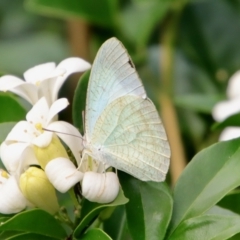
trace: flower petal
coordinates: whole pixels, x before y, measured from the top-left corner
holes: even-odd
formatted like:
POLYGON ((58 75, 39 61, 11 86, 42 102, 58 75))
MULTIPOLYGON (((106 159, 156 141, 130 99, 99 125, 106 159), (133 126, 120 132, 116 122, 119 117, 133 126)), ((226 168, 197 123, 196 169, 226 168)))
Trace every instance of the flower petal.
POLYGON ((27 83, 22 80, 21 79, 11 75, 7 75, 0 78, 0 91, 10 91, 22 97, 32 104, 36 103, 38 99, 38 90, 36 86, 32 84, 27 83))
POLYGON ((22 211, 27 205, 27 201, 21 192, 18 186, 16 179, 12 176, 10 176, 5 183, 1 184, 0 185, 0 212, 4 214, 8 214, 15 213, 22 211))
POLYGON ((64 158, 56 158, 51 161, 47 164, 45 168, 45 172, 49 180, 57 190, 63 193, 67 192, 70 188, 76 184, 76 183, 81 181, 83 177, 83 173, 77 170, 73 163, 68 159, 64 158))
POLYGON ((214 106, 212 113, 212 115, 215 120, 220 122, 224 120, 228 117, 238 112, 240 112, 240 98, 236 98, 228 101, 224 101, 220 102, 214 106))
POLYGON ((238 71, 232 75, 232 76, 229 80, 227 90, 227 95, 229 99, 238 98, 240 97, 240 70, 238 71))
POLYGON ((37 137, 33 139, 32 143, 38 147, 43 148, 47 147, 50 143, 52 141, 53 133, 53 132, 44 131, 44 132, 37 137))
POLYGON ((47 120, 47 124, 49 124, 52 119, 53 119, 56 114, 57 114, 62 110, 66 108, 69 104, 68 100, 66 98, 62 98, 57 100, 51 105, 49 112, 47 120))
POLYGON ((69 147, 73 154, 78 164, 80 164, 79 163, 81 159, 80 154, 83 148, 82 137, 78 130, 72 125, 66 122, 62 121, 58 121, 50 124, 48 127, 49 130, 55 131, 55 132, 66 144, 69 147))
POLYGON ((32 139, 35 137, 34 132, 34 130, 31 124, 30 124, 26 121, 20 121, 14 126, 8 135, 5 141, 6 141, 7 145, 8 144, 15 142, 26 143, 31 143, 32 139))
POLYGON ((61 77, 59 77, 54 89, 53 90, 53 97, 52 101, 55 101, 57 98, 58 93, 60 88, 67 78, 67 77, 73 73, 79 72, 83 72, 91 68, 91 65, 83 59, 75 57, 71 57, 64 60, 58 64, 57 69, 62 69, 66 71, 64 75, 61 77))
POLYGON ((0 150, 0 154, 2 162, 10 174, 16 173, 16 172, 19 168, 20 163, 21 165, 22 157, 23 153, 25 150, 29 145, 30 144, 22 143, 15 143, 7 145, 4 141, 1 145, 0 150))
POLYGON ((29 69, 23 74, 26 81, 27 82, 29 82, 33 84, 37 84, 38 82, 44 80, 42 79, 48 78, 49 75, 55 70, 56 64, 53 62, 49 62, 51 63, 46 63, 38 65, 29 69))
POLYGON ((117 197, 119 190, 119 183, 118 178, 116 174, 112 172, 100 173, 90 172, 86 172, 84 175, 82 183, 82 195, 87 199, 90 201, 94 202, 103 203, 107 203, 111 202, 117 197))
POLYGON ((49 109, 48 104, 45 98, 43 96, 32 108, 27 114, 26 117, 27 121, 35 128, 35 124, 39 123, 43 125, 41 126, 45 126, 47 122, 47 118, 49 113, 49 109))
POLYGON ((39 83, 38 88, 39 86, 39 98, 41 97, 45 97, 50 107, 52 104, 56 99, 53 100, 53 90, 56 84, 58 77, 60 77, 64 75, 64 70, 58 69, 60 70, 55 70, 48 76, 50 77, 45 79, 40 82, 39 83))
POLYGON ((224 129, 220 135, 219 140, 220 141, 225 141, 240 137, 240 127, 228 127, 224 129))
POLYGON ((84 60, 80 58, 76 57, 72 57, 65 59, 58 64, 57 69, 64 69, 66 71, 65 76, 66 77, 73 73, 79 72, 83 72, 91 68, 91 64, 84 60))

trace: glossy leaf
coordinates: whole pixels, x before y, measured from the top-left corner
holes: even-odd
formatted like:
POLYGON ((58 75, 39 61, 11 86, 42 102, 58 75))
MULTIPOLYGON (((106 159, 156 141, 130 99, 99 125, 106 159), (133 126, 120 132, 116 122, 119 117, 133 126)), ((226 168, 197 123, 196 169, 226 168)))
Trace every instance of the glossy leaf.
POLYGON ((33 233, 23 233, 19 234, 12 236, 8 238, 5 239, 8 240, 25 240, 29 239, 30 240, 30 239, 39 240, 55 240, 58 238, 54 238, 41 235, 33 233))
POLYGON ((230 211, 219 208, 216 208, 201 216, 196 217, 188 219, 182 222, 177 229, 171 236, 168 240, 190 239, 199 240, 222 240, 227 239, 235 234, 240 232, 240 216, 237 214, 235 214, 230 211))
POLYGON ((172 203, 172 197, 168 188, 165 183, 147 182, 143 182, 136 179, 124 173, 119 173, 120 181, 126 195, 129 199, 129 203, 126 205, 126 209, 127 217, 128 227, 133 239, 139 240, 143 240, 147 239, 156 240, 164 239, 165 233, 171 218, 173 201, 172 203))
POLYGON ((63 18, 69 18, 78 17, 99 25, 109 26, 113 26, 115 21, 114 16, 115 18, 115 14, 117 7, 117 0, 107 0, 97 1, 93 0, 83 1, 76 1, 54 0, 49 1, 47 0, 27 0, 25 5, 29 10, 46 15, 55 16, 63 18))
POLYGON ((4 123, 0 123, 0 143, 2 143, 6 138, 8 134, 14 126, 16 123, 17 122, 6 122, 4 123))
POLYGON ((195 111, 205 113, 210 113, 210 115, 215 104, 219 102, 222 98, 220 96, 216 95, 197 94, 187 94, 189 95, 184 95, 175 97, 174 101, 177 106, 195 111))
POLYGON ((92 229, 88 231, 80 238, 78 239, 85 240, 111 240, 111 239, 105 232, 100 229, 95 229, 97 228, 93 229, 92 229))
POLYGON ((181 222, 187 219, 199 216, 200 215, 208 210, 230 191, 240 185, 240 179, 239 175, 240 169, 240 139, 237 139, 229 141, 221 142, 213 145, 203 150, 195 156, 184 170, 176 184, 174 191, 174 204, 172 221, 170 231, 170 233, 174 232, 181 222))
POLYGON ((10 122, 17 121, 25 119, 26 111, 22 105, 20 104, 19 103, 11 93, 6 93, 0 92, 0 102, 1 110, 0 119, 0 123, 5 122, 10 122))
POLYGON ((223 121, 218 123, 216 123, 212 126, 212 130, 220 129, 224 129, 225 127, 232 126, 236 126, 236 127, 240 126, 240 114, 238 113, 236 114, 235 114, 227 118, 223 121))
POLYGON ((15 216, 10 219, 4 223, 0 226, 0 232, 5 231, 13 231, 28 232, 35 233, 41 235, 58 239, 62 239, 66 237, 66 233, 65 231, 59 223, 53 216, 46 212, 42 210, 38 209, 32 209, 34 210, 25 211, 15 215, 15 216))
POLYGON ((86 99, 88 83, 90 74, 90 70, 83 74, 79 80, 74 96, 73 101, 73 122, 76 127, 83 133, 83 119, 82 112, 85 111, 86 99))
POLYGON ((124 195, 122 190, 121 188, 117 197, 113 202, 106 204, 102 204, 90 202, 88 200, 84 200, 82 207, 81 217, 79 225, 77 226, 73 234, 75 238, 80 237, 81 235, 86 229, 96 218, 100 212, 108 207, 113 207, 125 204, 129 201, 128 200, 124 195))

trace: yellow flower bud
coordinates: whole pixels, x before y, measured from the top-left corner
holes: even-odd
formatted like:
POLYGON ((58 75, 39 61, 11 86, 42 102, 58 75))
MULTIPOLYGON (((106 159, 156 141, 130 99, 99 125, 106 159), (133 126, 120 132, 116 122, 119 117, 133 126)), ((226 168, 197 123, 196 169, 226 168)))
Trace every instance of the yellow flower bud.
POLYGON ((41 148, 34 145, 34 152, 37 159, 40 165, 44 170, 47 164, 47 163, 53 159, 60 157, 68 158, 68 155, 64 147, 60 141, 58 137, 54 136, 52 139, 51 143, 46 147, 45 148, 41 148))
POLYGON ((44 171, 41 169, 34 167, 30 167, 27 171, 20 176, 20 188, 24 196, 34 205, 50 213, 51 214, 55 214, 59 209, 59 207, 55 190, 51 183, 49 181, 44 171))

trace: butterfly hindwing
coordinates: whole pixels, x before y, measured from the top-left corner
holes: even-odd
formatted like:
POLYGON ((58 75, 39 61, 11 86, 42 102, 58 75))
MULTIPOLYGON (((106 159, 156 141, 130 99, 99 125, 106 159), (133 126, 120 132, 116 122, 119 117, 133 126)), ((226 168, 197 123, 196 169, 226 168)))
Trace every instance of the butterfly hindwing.
POLYGON ((94 158, 98 159, 106 164, 129 173, 139 179, 146 181, 164 181, 169 165, 170 151, 165 131, 153 103, 148 99, 144 99, 137 96, 130 95, 116 99, 106 107, 97 121, 93 133, 91 142, 94 158))

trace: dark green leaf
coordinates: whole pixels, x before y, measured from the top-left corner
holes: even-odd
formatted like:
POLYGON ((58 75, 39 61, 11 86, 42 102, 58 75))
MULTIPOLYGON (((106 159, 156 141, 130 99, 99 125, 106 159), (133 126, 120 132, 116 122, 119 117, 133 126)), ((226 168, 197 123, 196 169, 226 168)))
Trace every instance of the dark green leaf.
POLYGON ((171 195, 165 183, 147 182, 143 182, 132 177, 124 173, 119 173, 120 181, 126 195, 129 199, 129 202, 126 206, 127 219, 129 230, 131 234, 133 239, 140 240, 150 239, 152 240, 156 239, 157 240, 164 239, 165 233, 171 218, 173 204, 171 195))
POLYGON ((25 5, 29 10, 46 15, 55 16, 65 18, 69 18, 78 17, 99 25, 110 26, 114 26, 117 7, 117 0, 107 0, 97 1, 93 0, 83 1, 76 1, 54 0, 49 1, 47 0, 26 0, 25 5))
POLYGON ((125 207, 123 204, 122 206, 118 206, 110 217, 110 218, 103 222, 104 230, 112 239, 124 240, 130 238, 127 238, 126 234, 129 234, 127 230, 126 216, 125 207))
POLYGON ((80 238, 78 239, 85 240, 111 240, 111 239, 105 232, 100 229, 92 229, 88 231, 80 238))
POLYGON ((212 0, 210 1, 201 1, 197 3, 188 4, 182 16, 181 26, 179 27, 181 33, 178 39, 189 57, 204 68, 213 79, 217 79, 221 81, 226 81, 230 75, 239 69, 240 53, 240 41, 235 41, 229 36, 234 36, 234 39, 239 39, 240 35, 240 19, 239 10, 231 5, 233 1, 217 0, 212 0))
POLYGON ((66 237, 66 232, 54 217, 48 213, 42 210, 38 209, 32 209, 34 210, 25 211, 18 214, 17 214, 9 220, 0 226, 0 232, 5 231, 12 231, 10 230, 25 232, 29 232, 38 234, 59 239, 62 239, 66 237))
POLYGON ((182 222, 177 229, 169 239, 170 240, 188 239, 201 240, 222 240, 227 239, 235 234, 240 232, 240 215, 235 214, 230 211, 215 207, 215 208, 210 211, 204 215, 188 219, 182 222))
POLYGON ((176 96, 174 100, 175 104, 180 107, 188 109, 199 112, 206 113, 210 113, 210 115, 215 104, 222 100, 221 96, 215 95, 194 94, 190 94, 188 95, 176 96))
POLYGON ((5 239, 8 240, 29 240, 27 239, 31 240, 30 239, 34 240, 32 239, 37 240, 55 240, 58 238, 54 238, 41 235, 33 233, 20 233, 22 234, 15 235, 5 239))
POLYGON ((238 113, 236 114, 235 114, 227 118, 223 121, 218 123, 216 123, 212 126, 212 130, 220 129, 224 129, 225 127, 232 126, 236 126, 236 127, 240 126, 240 114, 238 113))
POLYGON ((240 160, 239 162, 240 154, 240 139, 236 139, 229 141, 221 142, 213 145, 203 150, 195 156, 184 170, 176 184, 174 191, 174 203, 173 214, 170 233, 174 232, 174 231, 183 220, 198 216, 205 212, 209 209, 231 190, 240 185, 240 160))
POLYGON ((83 232, 92 222, 97 216, 100 212, 108 207, 113 207, 125 204, 129 201, 128 200, 124 195, 122 190, 121 188, 117 197, 113 202, 106 204, 102 204, 90 202, 86 200, 83 202, 81 215, 81 219, 79 224, 75 230, 73 235, 74 235, 75 238, 80 237, 83 232))
POLYGON ((232 192, 227 195, 222 199, 220 200, 222 201, 218 202, 218 205, 226 209, 228 209, 234 212, 239 214, 240 216, 240 191, 238 190, 236 190, 232 192))
POLYGON ((0 123, 5 122, 10 122, 17 121, 25 119, 26 111, 23 106, 19 104, 19 102, 15 100, 14 96, 10 93, 6 93, 0 92, 0 102, 1 110, 0 119, 0 123))
POLYGON ((83 133, 83 121, 82 112, 85 111, 86 100, 88 83, 90 74, 90 70, 89 70, 82 75, 79 81, 76 89, 75 92, 73 100, 73 122, 76 127, 83 133))
POLYGON ((170 1, 148 0, 141 1, 130 1, 120 13, 120 24, 122 33, 128 38, 131 42, 136 43, 138 48, 144 47, 147 43, 153 30, 156 26, 166 15, 169 9, 170 5, 170 1))
POLYGON ((2 143, 6 138, 8 134, 14 126, 15 126, 16 122, 7 122, 5 123, 0 123, 0 143, 2 143))

